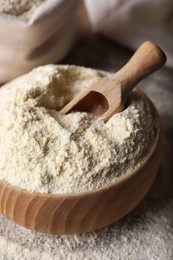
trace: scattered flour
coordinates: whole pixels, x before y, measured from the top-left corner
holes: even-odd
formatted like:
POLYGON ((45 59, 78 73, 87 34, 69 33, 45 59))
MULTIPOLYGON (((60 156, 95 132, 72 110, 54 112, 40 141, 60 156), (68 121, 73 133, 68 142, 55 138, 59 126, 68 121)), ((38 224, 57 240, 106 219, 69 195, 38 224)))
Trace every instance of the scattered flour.
POLYGON ((57 112, 66 104, 80 91, 86 87, 94 80, 99 77, 104 77, 100 73, 94 70, 81 67, 62 65, 47 65, 35 69, 31 72, 3 86, 0 91, 0 179, 18 187, 34 192, 49 193, 60 193, 79 192, 91 190, 113 182, 129 173, 129 172, 142 163, 153 143, 155 132, 154 119, 154 113, 149 102, 135 91, 131 94, 128 106, 124 111, 113 116, 106 124, 99 118, 94 118, 83 112, 74 112, 64 116, 61 115, 57 112))
POLYGON ((25 19, 29 19, 32 14, 36 9, 37 8, 42 4, 48 0, 45 0, 9 0, 0 0, 0 13, 3 13, 12 15, 19 16, 25 19))
POLYGON ((128 216, 110 226, 97 231, 79 235, 62 235, 64 236, 43 234, 20 227, 2 216, 0 216, 0 260, 116 260, 173 260, 173 228, 172 224, 173 214, 173 201, 165 200, 165 203, 158 207, 160 200, 152 202, 152 198, 150 196, 150 201, 145 199, 135 211, 131 212, 128 216))

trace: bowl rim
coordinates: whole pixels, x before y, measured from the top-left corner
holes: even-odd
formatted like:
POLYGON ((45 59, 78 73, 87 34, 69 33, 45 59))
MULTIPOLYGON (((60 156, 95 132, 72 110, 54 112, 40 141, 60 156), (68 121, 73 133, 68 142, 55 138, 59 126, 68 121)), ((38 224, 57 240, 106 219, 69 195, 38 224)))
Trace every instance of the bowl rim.
POLYGON ((139 170, 145 166, 154 153, 156 149, 159 144, 161 135, 161 125, 160 120, 157 109, 153 103, 150 99, 142 90, 137 87, 132 91, 134 91, 140 94, 145 99, 149 102, 153 110, 155 118, 156 128, 156 134, 150 149, 146 156, 144 158, 141 164, 139 165, 133 170, 129 173, 122 177, 121 177, 117 180, 116 180, 111 183, 106 184, 102 187, 91 190, 81 192, 57 193, 58 194, 52 193, 31 192, 29 191, 13 185, 5 181, 0 180, 0 186, 5 184, 5 188, 9 188, 16 192, 20 192, 22 194, 33 196, 37 196, 41 197, 45 199, 49 199, 54 198, 54 199, 59 198, 57 199, 64 198, 76 198, 87 197, 95 195, 100 194, 100 192, 104 192, 116 186, 120 186, 121 185, 128 180, 138 174, 139 170))

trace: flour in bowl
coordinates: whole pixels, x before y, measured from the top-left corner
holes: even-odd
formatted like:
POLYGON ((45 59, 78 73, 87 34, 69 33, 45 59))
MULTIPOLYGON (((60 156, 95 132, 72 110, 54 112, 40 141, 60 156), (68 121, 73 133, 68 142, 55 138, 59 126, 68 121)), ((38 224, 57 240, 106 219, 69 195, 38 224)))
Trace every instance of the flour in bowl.
POLYGON ((18 187, 32 192, 51 193, 66 193, 87 191, 102 187, 115 181, 127 175, 144 161, 153 144, 155 136, 155 124, 153 108, 148 100, 137 91, 133 91, 129 99, 126 109, 120 113, 116 114, 105 124, 100 118, 95 118, 84 112, 73 112, 62 116, 57 112, 75 96, 97 78, 104 76, 95 70, 80 67, 64 65, 46 65, 35 69, 29 73, 3 86, 0 90, 0 179, 18 187))

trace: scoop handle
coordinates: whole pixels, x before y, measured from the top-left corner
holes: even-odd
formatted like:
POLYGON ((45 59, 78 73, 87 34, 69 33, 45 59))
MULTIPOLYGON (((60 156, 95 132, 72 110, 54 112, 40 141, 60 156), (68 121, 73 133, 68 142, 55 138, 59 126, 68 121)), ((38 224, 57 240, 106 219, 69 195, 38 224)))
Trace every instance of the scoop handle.
POLYGON ((123 94, 127 97, 133 88, 143 79, 163 66, 166 61, 166 56, 162 50, 155 44, 149 41, 146 41, 139 47, 132 57, 123 68, 118 71, 118 72, 114 74, 113 79, 115 79, 120 83, 122 91, 122 95, 123 94))

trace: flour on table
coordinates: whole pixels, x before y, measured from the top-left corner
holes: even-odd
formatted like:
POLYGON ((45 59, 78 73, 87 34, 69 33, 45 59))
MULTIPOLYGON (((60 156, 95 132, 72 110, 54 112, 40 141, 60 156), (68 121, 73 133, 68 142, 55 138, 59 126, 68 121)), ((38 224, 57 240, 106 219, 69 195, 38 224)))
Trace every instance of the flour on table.
POLYGON ((134 91, 131 95, 125 110, 120 113, 116 114, 105 124, 100 118, 95 118, 84 112, 73 112, 62 116, 57 112, 83 89, 87 87, 89 84, 103 75, 95 70, 80 67, 64 65, 46 65, 35 69, 29 73, 3 86, 0 91, 0 179, 18 187, 25 189, 31 192, 52 193, 60 193, 81 192, 95 189, 111 183, 123 177, 128 174, 142 163, 146 157, 153 143, 155 135, 155 130, 154 113, 149 101, 134 91))

